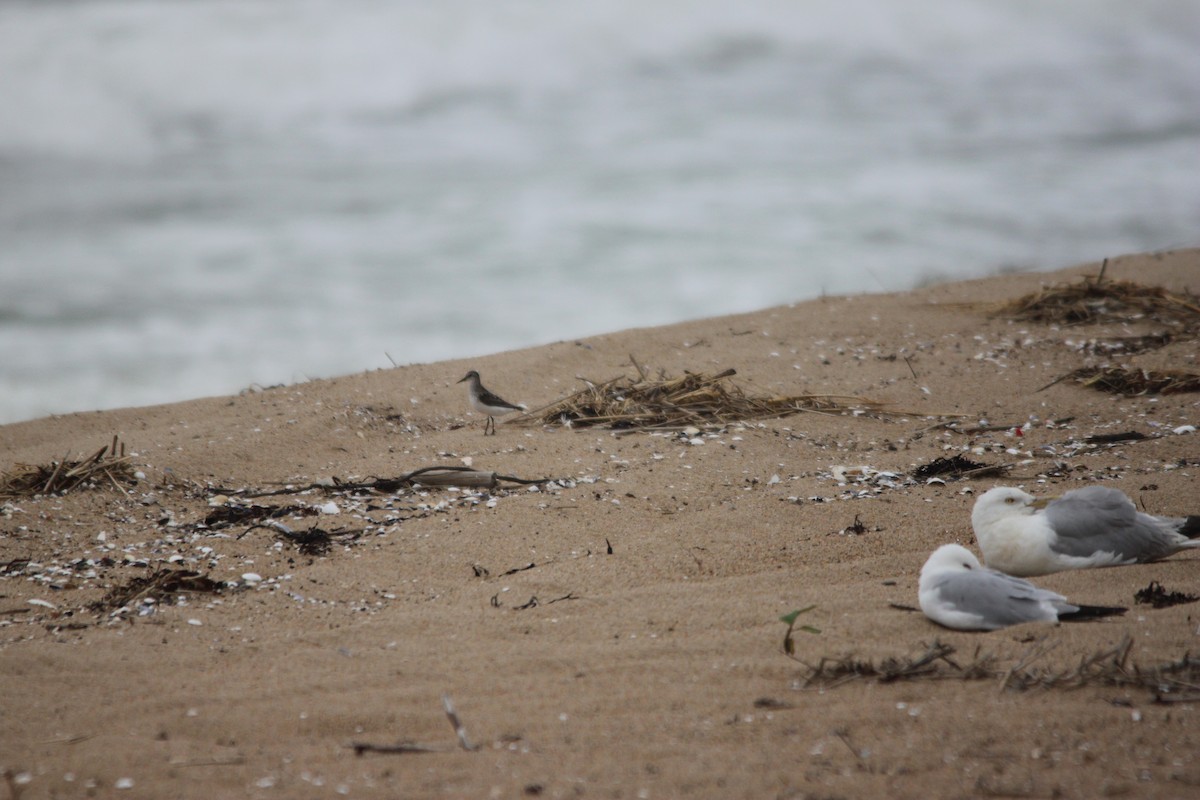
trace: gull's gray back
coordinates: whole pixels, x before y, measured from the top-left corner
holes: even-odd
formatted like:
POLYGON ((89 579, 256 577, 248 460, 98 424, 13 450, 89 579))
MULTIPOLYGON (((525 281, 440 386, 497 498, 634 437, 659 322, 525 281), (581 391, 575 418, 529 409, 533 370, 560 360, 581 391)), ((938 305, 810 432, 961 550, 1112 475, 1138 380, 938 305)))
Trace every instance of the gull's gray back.
POLYGON ((1090 557, 1098 551, 1115 554, 1126 561, 1150 561, 1170 555, 1177 549, 1171 529, 1171 520, 1157 518, 1138 512, 1132 502, 1120 490, 1099 486, 1090 486, 1068 492, 1062 497, 1048 504, 1044 513, 1057 536, 1050 546, 1054 551, 1074 557, 1090 557))
POLYGON ((1056 617, 1048 615, 1040 603, 1050 601, 1060 613, 1077 610, 1077 606, 1069 604, 1061 595, 1035 587, 1027 581, 984 568, 977 568, 969 571, 948 573, 939 576, 936 583, 939 599, 952 604, 959 611, 980 616, 989 626, 1001 627, 1031 621, 1054 621, 1056 617))

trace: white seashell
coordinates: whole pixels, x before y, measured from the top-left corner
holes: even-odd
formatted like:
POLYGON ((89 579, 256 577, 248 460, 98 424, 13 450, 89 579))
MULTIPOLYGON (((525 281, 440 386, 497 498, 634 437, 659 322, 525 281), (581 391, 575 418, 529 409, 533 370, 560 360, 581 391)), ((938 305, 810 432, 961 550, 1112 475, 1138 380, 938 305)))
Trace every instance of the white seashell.
POLYGON ((1183 435, 1181 434, 1186 434, 1196 432, 1196 426, 1188 424, 1177 427, 1173 429, 1173 433, 1183 435))
POLYGON ((52 609, 57 609, 56 605, 48 601, 37 598, 32 598, 27 601, 29 605, 30 605, 52 609))
POLYGON ((241 580, 250 585, 255 585, 262 581, 262 576, 257 573, 251 572, 246 572, 241 575, 241 580))
POLYGON ((335 515, 339 513, 339 508, 335 502, 330 501, 316 507, 320 513, 330 515, 335 515))

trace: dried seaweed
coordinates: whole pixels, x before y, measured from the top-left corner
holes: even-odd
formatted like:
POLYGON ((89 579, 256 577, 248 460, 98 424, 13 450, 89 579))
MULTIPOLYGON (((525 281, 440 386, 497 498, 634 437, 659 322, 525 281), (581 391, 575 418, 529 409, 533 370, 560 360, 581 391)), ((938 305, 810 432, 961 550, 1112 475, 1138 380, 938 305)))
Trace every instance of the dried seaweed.
POLYGON ((552 478, 520 478, 458 465, 439 465, 420 468, 394 478, 373 478, 367 481, 347 482, 335 478, 330 482, 315 483, 300 485, 289 484, 280 489, 262 490, 248 487, 238 488, 207 486, 204 491, 210 495, 225 495, 243 498, 261 498, 318 491, 333 494, 362 491, 369 491, 391 494, 418 487, 449 486, 479 488, 494 488, 503 482, 526 485, 547 483, 558 479, 552 478))
POLYGON ((1110 366, 1106 367, 1085 367, 1077 369, 1058 379, 1055 383, 1070 379, 1086 387, 1110 393, 1131 396, 1193 392, 1200 391, 1200 374, 1181 370, 1151 370, 1110 366))
POLYGON ((1200 601, 1200 596, 1178 591, 1168 592, 1163 586, 1156 581, 1152 581, 1148 586, 1136 592, 1134 596, 1135 602, 1139 604, 1149 604, 1154 608, 1158 609, 1200 601))
POLYGON ((1006 669, 1000 667, 997 657, 976 650, 970 662, 960 663, 953 658, 957 651, 954 647, 936 640, 915 656, 887 657, 878 662, 846 656, 835 658, 823 657, 814 667, 797 658, 809 671, 799 680, 802 687, 832 687, 856 680, 874 680, 882 683, 904 680, 999 680, 1000 688, 1021 691, 1036 689, 1072 689, 1092 685, 1143 688, 1156 693, 1157 698, 1194 687, 1200 679, 1200 660, 1185 654, 1180 660, 1150 667, 1142 667, 1128 663, 1133 641, 1127 636, 1115 646, 1083 657, 1072 667, 1060 669, 1042 668, 1030 665, 1047 653, 1050 648, 1038 646, 1027 653, 1014 665, 1006 669))
POLYGON ((212 579, 207 576, 191 570, 162 569, 149 576, 133 578, 125 584, 114 587, 100 600, 89 605, 92 610, 101 613, 111 611, 150 599, 157 602, 174 601, 178 594, 187 592, 196 593, 219 593, 224 587, 224 583, 212 579))
POLYGON ((973 461, 961 455, 955 455, 948 458, 944 457, 939 457, 928 463, 916 467, 912 472, 913 479, 926 480, 936 477, 949 477, 953 479, 988 477, 1001 475, 1010 469, 1012 465, 987 465, 973 461))
POLYGON ((1174 341, 1176 336, 1168 332, 1163 332, 1138 336, 1115 337, 1106 339, 1092 340, 1083 345, 1082 349, 1086 352, 1102 356, 1132 355, 1160 349, 1174 341))
POLYGON ((752 396, 727 380, 737 373, 733 368, 714 374, 685 372, 681 377, 671 378, 663 374, 654 379, 633 359, 637 377, 622 376, 598 383, 588 382, 586 387, 551 404, 516 417, 509 423, 556 425, 579 427, 601 426, 616 430, 675 430, 690 426, 718 426, 737 421, 782 417, 801 412, 840 414, 853 411, 883 413, 882 403, 855 397, 832 395, 752 396))
POLYGON ((278 506, 226 504, 215 508, 207 514, 203 522, 204 526, 211 530, 219 530, 239 524, 254 523, 267 519, 274 519, 286 516, 310 516, 318 514, 319 510, 309 505, 296 505, 278 506))
POLYGON ((123 492, 126 486, 136 485, 136 473, 130 457, 126 455, 124 444, 115 435, 111 444, 101 448, 89 457, 78 461, 66 457, 60 461, 53 461, 45 465, 16 464, 0 477, 0 497, 17 497, 41 494, 64 494, 77 488, 96 488, 112 486, 123 492))
POLYGON ((1104 266, 1097 278, 1085 277, 1077 283, 1054 285, 1011 301, 994 310, 995 315, 1050 324, 1075 325, 1148 318, 1161 322, 1194 327, 1200 324, 1200 299, 1188 293, 1172 293, 1161 287, 1147 286, 1131 281, 1103 281, 1104 266))
POLYGON ((302 531, 294 531, 281 524, 263 526, 273 528, 276 532, 276 539, 287 542, 295 546, 301 554, 311 556, 322 556, 327 555, 332 547, 335 538, 344 541, 355 541, 364 534, 366 529, 349 529, 327 530, 317 527, 302 531))

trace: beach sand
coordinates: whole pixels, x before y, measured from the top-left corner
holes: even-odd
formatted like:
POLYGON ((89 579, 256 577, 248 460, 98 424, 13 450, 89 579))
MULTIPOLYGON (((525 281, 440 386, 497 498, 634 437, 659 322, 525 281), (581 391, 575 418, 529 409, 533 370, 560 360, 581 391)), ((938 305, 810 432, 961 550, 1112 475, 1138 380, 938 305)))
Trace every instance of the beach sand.
MULTIPOLYGON (((0 523, 0 760, 10 797, 547 797, 658 798, 1186 797, 1200 792, 1200 700, 1193 663, 1185 687, 1136 677, 1200 651, 1200 602, 1156 609, 1133 598, 1155 580, 1168 590, 1200 595, 1200 554, 1184 553, 1154 564, 1048 575, 1035 582, 1089 604, 1129 606, 1126 616, 1077 625, 1026 625, 991 633, 949 632, 916 613, 918 570, 935 546, 954 541, 976 550, 969 521, 973 497, 1000 483, 1049 494, 1098 480, 1123 490, 1154 514, 1200 513, 1197 393, 1121 397, 1055 378, 1102 361, 1197 372, 1195 335, 1137 355, 1099 356, 1082 344, 1167 329, 1150 319, 1064 327, 989 315, 998 302, 1100 272, 1092 263, 1051 274, 1012 274, 888 295, 828 297, 753 313, 604 335, 467 360, 410 366, 169 405, 53 417, 0 427, 0 470, 89 455, 118 436, 144 477, 136 485, 5 500, 0 523), (686 435, 530 426, 503 419, 487 438, 458 381, 470 368, 504 398, 536 409, 595 381, 636 374, 631 357, 653 374, 737 370, 733 381, 750 395, 846 395, 885 403, 892 415, 799 413, 686 435), (304 554, 270 527, 199 525, 230 490, 383 478, 466 460, 476 469, 557 483, 351 496, 315 490, 256 499, 257 504, 337 505, 337 514, 280 517, 292 531, 343 531, 326 554, 304 554), (243 585, 120 612, 89 610, 111 590, 166 567, 243 585), (930 483, 907 477, 915 467, 955 455, 1010 468, 1008 475, 930 483), (946 645, 931 675, 871 676, 946 645), (814 667, 853 658, 861 674, 810 683, 814 667), (353 746, 404 742, 428 751, 358 754, 353 746), (790 657, 780 616, 815 604, 798 621, 790 657), (1074 680, 1083 658, 1120 650, 1124 672, 1106 658, 1074 680), (1086 445, 1085 437, 1135 431, 1147 439, 1086 445), (442 703, 449 697, 465 734, 461 743, 442 703)), ((1200 290, 1200 250, 1113 258, 1104 277, 1182 290, 1200 290)))

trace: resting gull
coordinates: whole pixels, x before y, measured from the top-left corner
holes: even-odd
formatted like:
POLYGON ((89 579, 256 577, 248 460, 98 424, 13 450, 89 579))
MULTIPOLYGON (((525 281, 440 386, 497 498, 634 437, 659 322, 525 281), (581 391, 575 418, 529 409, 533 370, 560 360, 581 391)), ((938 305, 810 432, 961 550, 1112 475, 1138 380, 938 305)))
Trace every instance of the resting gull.
POLYGON ((1100 486, 1090 486, 1066 492, 1060 497, 1037 498, 1017 488, 1007 487, 993 488, 978 498, 972 511, 972 525, 986 564, 1009 575, 1028 576, 1043 575, 1063 570, 1122 565, 1158 560, 1186 548, 1200 548, 1200 517, 1161 517, 1139 512, 1131 500, 1119 490, 1100 486))
POLYGON ((934 551, 922 567, 919 584, 919 605, 929 619, 946 627, 961 630, 993 630, 1026 622, 1049 622, 1086 620, 1126 613, 1126 608, 1081 605, 1070 603, 1061 595, 1038 587, 1028 581, 983 567, 971 551, 957 544, 945 544, 934 551))

